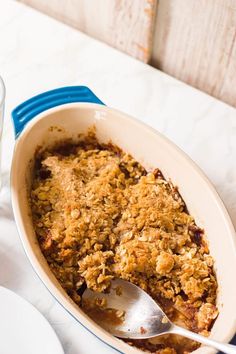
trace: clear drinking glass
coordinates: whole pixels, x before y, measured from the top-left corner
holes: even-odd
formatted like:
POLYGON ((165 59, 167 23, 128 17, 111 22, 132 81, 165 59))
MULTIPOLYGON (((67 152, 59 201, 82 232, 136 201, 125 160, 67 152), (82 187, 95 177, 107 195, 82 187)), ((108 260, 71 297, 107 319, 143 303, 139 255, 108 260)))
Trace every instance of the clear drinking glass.
POLYGON ((5 93, 5 86, 3 81, 1 77, 0 78, 0 190, 1 188, 1 157, 2 153, 1 144, 2 138, 3 120, 4 111, 5 93))

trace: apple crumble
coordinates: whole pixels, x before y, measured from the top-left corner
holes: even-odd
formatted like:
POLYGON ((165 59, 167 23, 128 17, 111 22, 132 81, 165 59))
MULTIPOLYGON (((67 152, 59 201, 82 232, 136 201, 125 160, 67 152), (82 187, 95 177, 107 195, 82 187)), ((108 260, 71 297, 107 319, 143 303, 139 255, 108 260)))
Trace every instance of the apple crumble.
MULTIPOLYGON (((109 289, 110 281, 115 277, 125 279, 138 285, 152 296, 163 309, 171 320, 175 323, 207 336, 218 313, 216 305, 217 282, 204 231, 196 225, 176 187, 164 178, 160 170, 147 171, 133 157, 111 144, 99 144, 93 132, 85 137, 81 137, 77 144, 65 143, 37 154, 30 199, 34 226, 40 247, 52 271, 62 286, 77 304, 81 307, 81 295, 86 287, 103 293, 109 289)), ((148 352, 164 354, 187 353, 197 348, 200 344, 176 335, 165 335, 157 338, 146 340, 127 340, 128 343, 148 352)))

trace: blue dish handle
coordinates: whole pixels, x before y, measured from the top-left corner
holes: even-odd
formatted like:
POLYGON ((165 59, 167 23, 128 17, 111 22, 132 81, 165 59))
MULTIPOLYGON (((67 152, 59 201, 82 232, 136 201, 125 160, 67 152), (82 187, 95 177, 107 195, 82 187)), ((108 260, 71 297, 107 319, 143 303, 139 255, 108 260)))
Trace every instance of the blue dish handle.
POLYGON ((69 86, 56 89, 42 93, 31 98, 17 106, 12 112, 12 117, 15 133, 15 138, 17 138, 27 123, 37 115, 48 109, 61 105, 69 103, 78 102, 86 102, 95 103, 103 105, 105 104, 86 86, 69 86))

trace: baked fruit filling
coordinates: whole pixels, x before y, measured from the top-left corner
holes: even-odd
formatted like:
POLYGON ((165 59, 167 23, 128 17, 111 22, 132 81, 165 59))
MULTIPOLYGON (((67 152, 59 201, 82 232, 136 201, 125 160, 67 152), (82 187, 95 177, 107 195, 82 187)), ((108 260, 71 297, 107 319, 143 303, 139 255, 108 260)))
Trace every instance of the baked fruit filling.
MULTIPOLYGON (((87 287, 96 291, 103 292, 109 289, 111 279, 118 277, 134 283, 150 294, 164 310, 169 318, 175 323, 207 336, 218 313, 216 305, 217 282, 204 231, 196 225, 177 189, 171 182, 166 180, 159 169, 148 171, 131 156, 112 144, 99 144, 94 133, 90 133, 75 144, 65 143, 37 154, 30 198, 33 222, 40 247, 52 271, 62 286, 77 304, 81 307, 81 293, 87 287)), ((128 341, 128 343, 151 353, 187 353, 200 346, 195 342, 176 335, 165 335, 154 339, 128 341)))

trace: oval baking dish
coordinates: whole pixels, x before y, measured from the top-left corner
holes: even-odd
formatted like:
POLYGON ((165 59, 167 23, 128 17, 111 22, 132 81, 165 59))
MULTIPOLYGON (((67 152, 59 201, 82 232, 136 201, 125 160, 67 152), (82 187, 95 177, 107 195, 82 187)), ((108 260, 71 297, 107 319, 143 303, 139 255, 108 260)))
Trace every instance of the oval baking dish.
MULTIPOLYGON (((11 172, 11 195, 14 214, 18 230, 26 253, 34 269, 47 288, 65 309, 84 326, 95 335, 110 346, 123 353, 140 353, 139 350, 110 335, 89 318, 71 299, 61 287, 51 272, 47 263, 39 247, 31 220, 28 202, 28 192, 31 181, 31 174, 35 153, 38 147, 46 147, 58 141, 68 138, 76 139, 79 133, 86 133, 89 127, 95 126, 98 139, 103 142, 111 141, 125 151, 129 153, 146 168, 159 167, 166 179, 170 178, 173 183, 177 185, 190 213, 195 219, 197 224, 205 230, 209 244, 210 252, 215 260, 215 268, 219 287, 217 304, 219 309, 219 315, 213 326, 211 333, 211 338, 224 342, 228 342, 234 334, 236 329, 236 316, 234 310, 236 306, 236 288, 233 277, 233 273, 236 268, 236 246, 234 229, 223 203, 208 180, 200 170, 180 149, 159 133, 142 123, 116 110, 106 107, 87 87, 79 86, 73 86, 53 90, 34 97, 18 106, 12 114, 16 137, 16 141, 11 172)), ((213 353, 215 350, 205 347, 201 347, 194 352, 213 353)))

